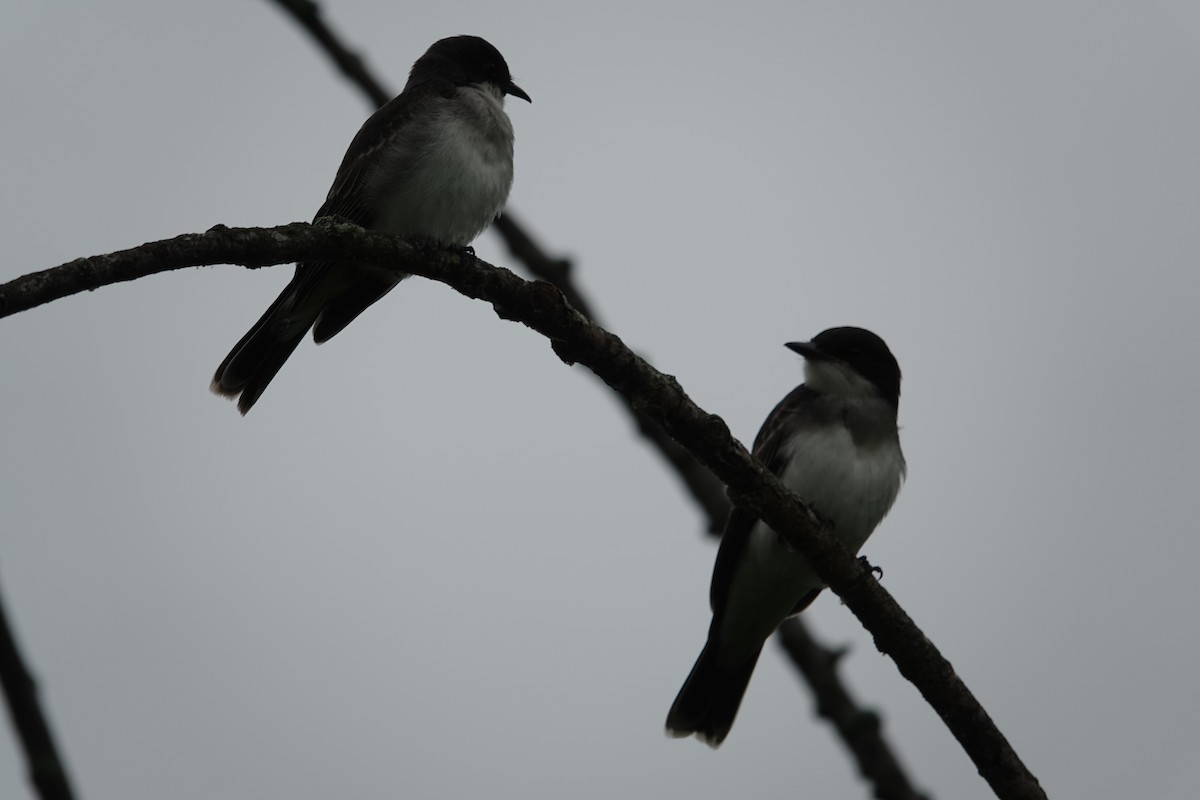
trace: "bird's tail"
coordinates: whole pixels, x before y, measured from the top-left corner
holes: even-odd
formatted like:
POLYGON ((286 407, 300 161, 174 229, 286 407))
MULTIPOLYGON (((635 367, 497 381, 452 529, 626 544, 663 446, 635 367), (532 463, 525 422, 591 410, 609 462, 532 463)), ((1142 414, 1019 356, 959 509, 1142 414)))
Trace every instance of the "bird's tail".
POLYGON ((693 734, 713 748, 718 747, 730 731, 761 651, 761 645, 740 665, 732 669, 721 666, 718 661, 716 646, 711 638, 706 644, 669 711, 666 723, 667 734, 676 737, 685 737, 693 734))
POLYGON ((217 369, 210 386, 214 393, 230 398, 237 398, 239 413, 246 414, 259 398, 314 323, 316 315, 298 312, 295 284, 289 284, 259 319, 232 349, 217 369))

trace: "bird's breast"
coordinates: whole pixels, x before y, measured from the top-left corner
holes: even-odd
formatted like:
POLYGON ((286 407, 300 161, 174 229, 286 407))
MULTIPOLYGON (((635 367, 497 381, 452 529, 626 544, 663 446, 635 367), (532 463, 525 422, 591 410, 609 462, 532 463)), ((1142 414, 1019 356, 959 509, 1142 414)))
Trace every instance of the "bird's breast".
POLYGON ((867 443, 856 442, 849 429, 844 426, 827 425, 803 430, 792 436, 781 454, 787 465, 780 474, 781 481, 834 524, 836 534, 850 551, 856 553, 895 501, 904 475, 905 463, 898 442, 891 438, 876 439, 867 443))
POLYGON ((393 143, 397 153, 372 181, 378 208, 375 227, 393 234, 418 236, 456 245, 468 245, 504 208, 513 180, 513 133, 510 121, 497 100, 484 92, 467 88, 436 106, 427 123, 429 128, 406 140, 393 143))

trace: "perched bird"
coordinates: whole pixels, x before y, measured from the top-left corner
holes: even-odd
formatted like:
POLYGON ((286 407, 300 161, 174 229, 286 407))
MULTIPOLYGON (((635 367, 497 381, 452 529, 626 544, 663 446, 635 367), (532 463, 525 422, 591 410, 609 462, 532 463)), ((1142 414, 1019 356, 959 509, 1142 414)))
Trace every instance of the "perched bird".
MULTIPOLYGON (((897 417, 901 375, 897 361, 881 338, 861 328, 843 327, 823 331, 811 341, 785 345, 805 358, 804 382, 787 395, 768 416, 754 443, 754 455, 826 520, 847 549, 855 554, 893 505, 906 471, 898 435, 897 417)), ((728 735, 766 638, 788 617, 801 612, 825 586, 805 560, 751 512, 735 507, 728 519, 715 564, 710 593, 713 616, 706 644, 665 720, 668 734, 678 737, 696 735, 715 749, 728 735)))
MULTIPOLYGON (((457 36, 436 41, 415 63, 403 92, 372 115, 352 140, 325 201, 315 217, 337 216, 369 229, 448 246, 466 246, 503 211, 513 180, 513 128, 503 106, 505 94, 531 100, 513 81, 506 60, 490 43, 476 36, 457 36)), ((311 327, 316 344, 330 339, 406 276, 369 264, 299 262, 290 283, 218 367, 210 387, 215 393, 237 399, 239 412, 247 413, 311 327)))

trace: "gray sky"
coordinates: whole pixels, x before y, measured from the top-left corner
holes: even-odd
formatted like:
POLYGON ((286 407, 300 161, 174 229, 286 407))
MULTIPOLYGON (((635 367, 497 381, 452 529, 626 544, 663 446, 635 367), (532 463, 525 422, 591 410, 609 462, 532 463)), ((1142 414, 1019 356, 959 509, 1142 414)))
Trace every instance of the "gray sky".
MULTIPOLYGON (((443 35, 477 33, 498 45, 534 104, 509 104, 519 139, 512 206, 552 250, 572 256, 606 323, 748 441, 771 406, 800 379, 800 360, 781 345, 840 323, 867 326, 887 339, 905 371, 900 417, 911 479, 864 553, 885 569, 885 585, 952 662, 1053 797, 1187 798, 1199 749, 1195 568, 1196 314, 1200 203, 1200 7, 1186 2, 946 4, 780 3, 433 3, 327 0, 327 15, 397 89, 417 55, 443 35)), ((720 751, 663 737, 664 714, 704 640, 713 546, 674 479, 635 437, 613 398, 581 368, 564 368, 542 338, 439 285, 412 278, 328 345, 303 344, 247 419, 206 390, 215 365, 288 280, 290 266, 253 272, 230 266, 183 271, 75 297, 0 322, 0 402, 5 416, 0 459, 0 588, 39 678, 74 778, 86 798, 685 797, 860 797, 865 789, 773 647, 764 655, 732 734, 720 751)), ((269 2, 9 2, 0 23, 0 279, 216 224, 269 225, 311 218, 368 106, 269 2)), ((824 596, 806 616, 829 642, 848 644, 847 680, 885 723, 919 785, 943 799, 989 796, 960 747, 834 596, 824 596)), ((8 729, 0 750, 0 796, 30 797, 8 729)), ((489 232, 476 243, 482 258, 512 266, 489 232)))

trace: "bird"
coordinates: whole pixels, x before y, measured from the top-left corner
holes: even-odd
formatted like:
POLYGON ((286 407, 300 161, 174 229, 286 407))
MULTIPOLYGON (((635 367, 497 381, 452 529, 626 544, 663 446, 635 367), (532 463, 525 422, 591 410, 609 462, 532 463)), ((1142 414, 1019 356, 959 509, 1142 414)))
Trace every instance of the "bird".
MULTIPOLYGON (((370 229, 440 246, 465 248, 503 211, 513 180, 514 131, 503 104, 506 95, 532 102, 528 94, 515 84, 505 59, 493 45, 478 36, 460 35, 438 40, 414 63, 403 91, 368 118, 349 145, 324 203, 313 218, 338 217, 370 229)), ((315 261, 297 263, 292 280, 218 366, 209 388, 216 394, 235 399, 243 416, 251 409, 310 328, 317 345, 329 340, 407 275, 375 265, 315 261)))
MULTIPOLYGON (((788 488, 800 496, 831 528, 847 549, 856 554, 894 503, 907 472, 897 426, 901 376, 899 365, 885 342, 874 333, 854 326, 827 329, 807 342, 791 342, 785 346, 804 357, 804 382, 783 398, 766 419, 756 437, 752 452, 788 488)), ((825 586, 803 557, 750 511, 735 506, 728 517, 715 562, 710 589, 712 619, 706 643, 668 713, 665 730, 673 737, 694 736, 716 749, 729 733, 765 641, 785 619, 806 609, 825 586)))

